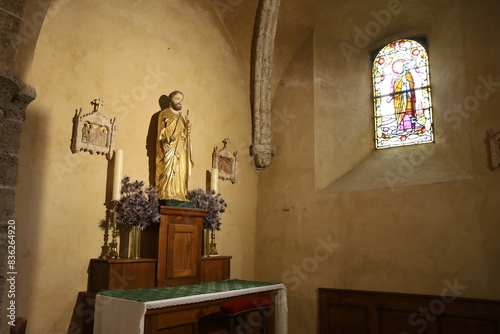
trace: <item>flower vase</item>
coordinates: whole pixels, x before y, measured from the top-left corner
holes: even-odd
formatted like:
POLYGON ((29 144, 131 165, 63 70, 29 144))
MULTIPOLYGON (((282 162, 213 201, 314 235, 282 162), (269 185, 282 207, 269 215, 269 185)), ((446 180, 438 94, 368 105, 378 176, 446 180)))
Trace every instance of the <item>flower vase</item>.
POLYGON ((206 257, 207 256, 209 255, 209 251, 210 235, 210 230, 208 229, 203 229, 202 232, 202 256, 206 257))
POLYGON ((211 239, 209 244, 208 255, 210 256, 214 256, 218 255, 218 252, 216 248, 215 237, 215 229, 213 228, 210 230, 211 234, 211 239))
POLYGON ((142 232, 139 226, 132 226, 129 233, 129 258, 132 259, 139 259, 140 257, 141 241, 141 232, 142 232))

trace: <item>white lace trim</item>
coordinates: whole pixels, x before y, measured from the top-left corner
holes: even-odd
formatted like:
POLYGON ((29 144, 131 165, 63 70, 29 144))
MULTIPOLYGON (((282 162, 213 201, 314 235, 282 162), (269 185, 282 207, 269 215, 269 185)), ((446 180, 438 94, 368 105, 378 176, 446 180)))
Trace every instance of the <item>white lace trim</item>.
POLYGON ((204 294, 188 296, 176 298, 155 301, 145 302, 147 310, 174 306, 196 303, 207 301, 215 300, 261 292, 276 290, 285 288, 283 284, 272 285, 259 287, 241 289, 228 291, 204 294))

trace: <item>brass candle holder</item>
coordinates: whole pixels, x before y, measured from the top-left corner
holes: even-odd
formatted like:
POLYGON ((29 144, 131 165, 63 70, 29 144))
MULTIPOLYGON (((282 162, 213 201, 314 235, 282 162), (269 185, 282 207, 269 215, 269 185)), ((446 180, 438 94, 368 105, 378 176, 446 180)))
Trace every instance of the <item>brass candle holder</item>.
POLYGON ((211 240, 208 246, 209 246, 208 253, 209 256, 214 256, 218 255, 218 252, 216 246, 217 245, 215 241, 215 228, 212 228, 211 231, 211 240))
POLYGON ((109 248, 110 248, 108 243, 109 239, 109 208, 107 211, 107 217, 105 221, 105 225, 100 225, 103 227, 104 231, 104 243, 102 247, 101 245, 101 254, 98 259, 108 259, 109 257, 109 248))
POLYGON ((118 244, 117 239, 118 233, 116 221, 116 212, 118 201, 114 200, 112 202, 111 220, 112 224, 112 240, 110 244, 109 245, 109 253, 108 258, 114 259, 118 259, 119 258, 118 249, 118 244))

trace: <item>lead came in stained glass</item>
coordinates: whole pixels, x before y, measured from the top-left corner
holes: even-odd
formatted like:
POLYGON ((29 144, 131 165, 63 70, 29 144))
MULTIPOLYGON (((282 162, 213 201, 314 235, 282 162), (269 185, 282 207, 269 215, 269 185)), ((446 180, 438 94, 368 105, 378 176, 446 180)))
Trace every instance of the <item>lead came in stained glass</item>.
POLYGON ((433 142, 432 113, 428 58, 425 48, 416 41, 408 39, 401 39, 390 43, 383 47, 374 59, 372 69, 374 104, 375 133, 377 149, 433 142))

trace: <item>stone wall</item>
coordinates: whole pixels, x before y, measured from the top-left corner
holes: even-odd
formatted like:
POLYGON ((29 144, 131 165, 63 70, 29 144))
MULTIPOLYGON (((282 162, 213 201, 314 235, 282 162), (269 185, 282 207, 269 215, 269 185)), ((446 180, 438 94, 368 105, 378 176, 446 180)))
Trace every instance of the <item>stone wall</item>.
MULTIPOLYGON (((13 218, 16 188, 18 177, 18 155, 21 131, 25 116, 26 107, 35 98, 35 91, 18 79, 15 70, 15 58, 18 47, 19 34, 24 1, 14 0, 0 0, 0 42, 0 199, 0 252, 1 256, 0 265, 0 295, 4 295, 7 267, 7 222, 13 218)), ((1 300, 0 308, 3 308, 1 300)))
MULTIPOLYGON (((315 333, 317 320, 317 291, 319 287, 438 295, 453 284, 461 287, 450 294, 461 297, 500 300, 500 263, 499 222, 500 173, 489 170, 486 134, 489 128, 497 129, 500 125, 500 86, 484 88, 485 77, 496 84, 500 81, 500 67, 497 60, 500 50, 500 36, 483 33, 499 30, 500 1, 487 0, 472 4, 466 1, 377 1, 325 2, 311 35, 298 50, 281 76, 273 100, 273 143, 279 149, 271 164, 259 174, 259 182, 256 249, 256 276, 259 280, 283 282, 287 287, 290 333, 315 333), (392 39, 420 35, 428 36, 436 143, 374 152, 372 115, 370 51, 392 39), (435 183, 416 183, 438 175, 442 166, 457 166, 446 170, 435 183), (324 186, 334 180, 346 180, 344 189, 324 186), (376 181, 386 181, 386 189, 365 186, 376 181), (472 179, 458 180, 460 169, 471 175, 472 179), (386 13, 384 26, 373 17, 386 13), (344 55, 342 47, 347 45, 355 52, 344 55), (400 155, 394 163, 390 163, 388 154, 400 155), (378 166, 372 158, 388 157, 378 166), (464 109, 460 116, 450 107, 464 109), (397 16, 391 4, 399 4, 397 16), (366 40, 359 42, 366 30, 366 40), (432 148, 437 155, 428 154, 432 148)), ((277 37, 276 51, 281 46, 277 37)))

